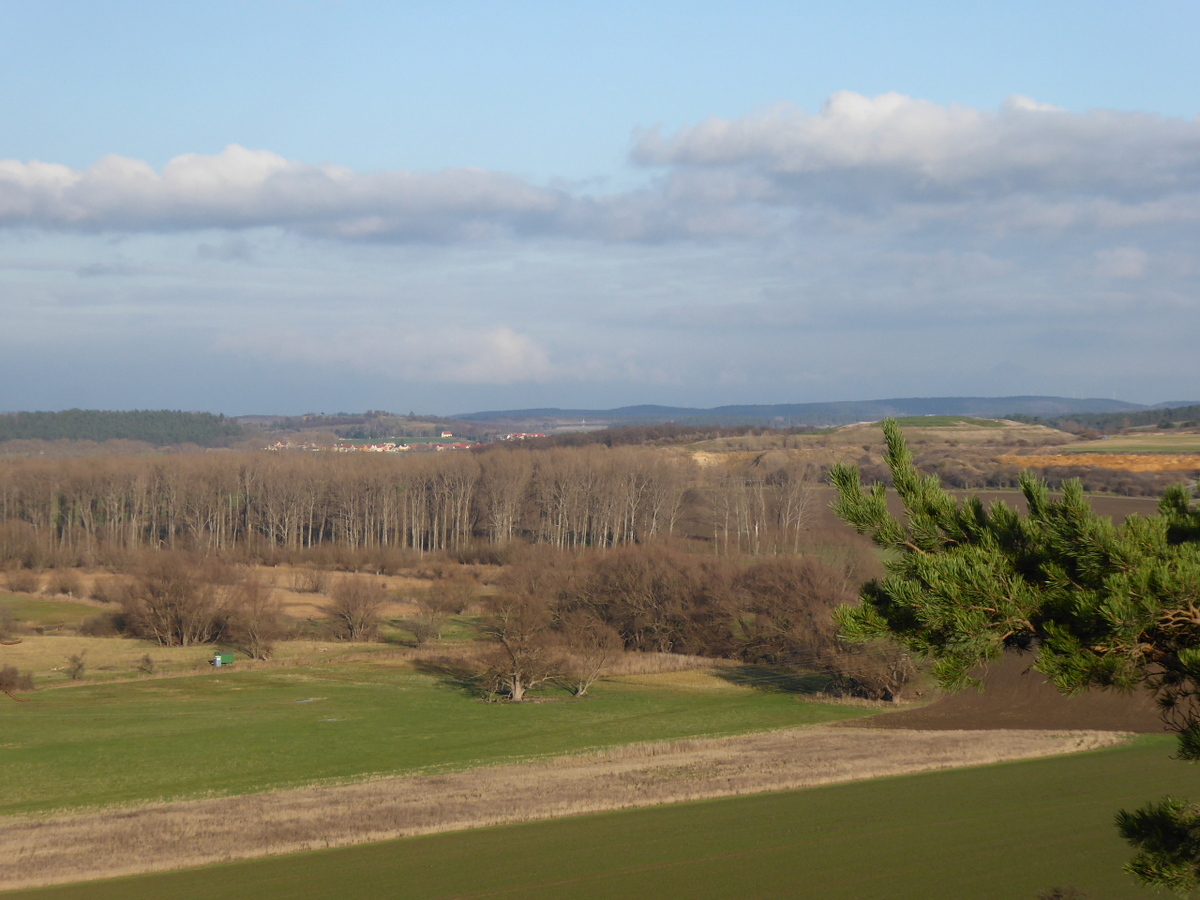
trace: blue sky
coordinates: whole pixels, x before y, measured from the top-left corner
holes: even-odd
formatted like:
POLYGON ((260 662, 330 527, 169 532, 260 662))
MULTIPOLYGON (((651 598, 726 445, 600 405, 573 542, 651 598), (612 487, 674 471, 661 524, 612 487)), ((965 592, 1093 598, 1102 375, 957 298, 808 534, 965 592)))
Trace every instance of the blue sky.
POLYGON ((1193 46, 1200 20, 1197 3, 744 3, 386 3, 229 0, 201 4, 0 2, 0 409, 171 407, 241 413, 380 408, 448 413, 500 407, 794 402, 900 396, 1034 393, 1116 397, 1143 402, 1200 398, 1200 278, 1200 66, 1193 46))

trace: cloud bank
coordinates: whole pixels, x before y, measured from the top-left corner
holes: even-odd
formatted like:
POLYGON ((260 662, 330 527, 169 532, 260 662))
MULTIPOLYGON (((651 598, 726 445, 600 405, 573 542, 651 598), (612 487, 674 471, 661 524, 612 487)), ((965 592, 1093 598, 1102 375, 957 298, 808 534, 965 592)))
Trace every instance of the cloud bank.
POLYGON ((785 104, 735 119, 711 119, 668 134, 660 128, 636 132, 628 150, 639 188, 604 193, 470 169, 360 172, 233 145, 214 155, 183 154, 157 170, 146 162, 112 155, 82 169, 37 161, 0 160, 0 383, 23 385, 7 402, 15 407, 120 403, 170 395, 172 370, 182 391, 222 391, 218 400, 154 400, 175 407, 310 409, 311 398, 340 409, 607 405, 652 402, 712 407, 737 402, 795 402, 885 395, 1081 393, 1151 402, 1200 396, 1200 374, 1192 361, 1200 337, 1200 120, 1096 109, 1077 114, 1014 96, 995 110, 937 104, 892 93, 872 98, 843 91, 812 113, 785 104), (54 357, 62 366, 26 390, 24 374, 54 357))
POLYGON ((629 158, 652 178, 644 189, 593 198, 530 183, 511 175, 478 169, 358 173, 332 164, 313 165, 234 145, 215 155, 181 154, 158 171, 143 161, 111 155, 82 170, 45 162, 0 160, 0 226, 128 232, 275 227, 341 240, 472 242, 499 237, 557 237, 633 241, 761 235, 813 225, 853 228, 894 216, 907 228, 949 223, 973 229, 1114 228, 1195 223, 1200 209, 1200 121, 1103 110, 1075 114, 1014 96, 995 111, 942 105, 893 93, 872 97, 841 91, 811 115, 787 104, 735 120, 711 119, 669 136, 654 128, 637 135, 629 158))

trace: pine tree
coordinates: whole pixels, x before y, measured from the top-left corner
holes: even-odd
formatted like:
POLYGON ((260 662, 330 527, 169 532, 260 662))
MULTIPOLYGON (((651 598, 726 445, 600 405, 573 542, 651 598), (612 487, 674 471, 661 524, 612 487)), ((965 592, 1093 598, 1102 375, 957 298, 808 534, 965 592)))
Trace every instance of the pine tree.
MULTIPOLYGON (((940 487, 937 476, 920 476, 895 420, 883 422, 889 468, 905 513, 903 520, 890 514, 883 483, 864 489, 856 467, 836 465, 829 475, 839 494, 834 512, 888 551, 887 576, 863 585, 860 606, 840 608, 835 615, 845 638, 863 640, 889 637, 906 649, 933 660, 933 675, 947 690, 979 685, 971 670, 1013 648, 1037 651, 1036 669, 1065 694, 1093 688, 1149 689, 1178 740, 1179 759, 1200 761, 1200 512, 1183 486, 1170 489, 1161 499, 1157 516, 1131 516, 1118 526, 1093 511, 1078 481, 1064 483, 1059 497, 1052 498, 1046 484, 1030 472, 1022 473, 1021 485, 1029 510, 1025 516, 1001 501, 986 507, 977 496, 959 502, 940 487)), ((1200 807, 1183 800, 1168 798, 1117 818, 1118 832, 1139 851, 1125 869, 1146 883, 1187 891, 1200 888, 1200 807)))

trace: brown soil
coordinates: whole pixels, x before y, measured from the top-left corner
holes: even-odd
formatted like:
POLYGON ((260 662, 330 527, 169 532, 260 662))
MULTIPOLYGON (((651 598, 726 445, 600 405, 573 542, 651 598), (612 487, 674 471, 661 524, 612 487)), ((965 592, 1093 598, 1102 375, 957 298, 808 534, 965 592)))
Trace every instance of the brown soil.
POLYGON ((983 676, 985 689, 981 692, 970 689, 943 696, 926 706, 853 721, 848 726, 875 728, 934 730, 983 729, 1086 729, 1148 733, 1162 733, 1167 731, 1151 698, 1145 693, 1124 694, 1119 692, 1093 690, 1068 698, 1046 682, 1041 674, 1030 669, 1035 659, 1032 654, 1011 654, 990 666, 983 676))

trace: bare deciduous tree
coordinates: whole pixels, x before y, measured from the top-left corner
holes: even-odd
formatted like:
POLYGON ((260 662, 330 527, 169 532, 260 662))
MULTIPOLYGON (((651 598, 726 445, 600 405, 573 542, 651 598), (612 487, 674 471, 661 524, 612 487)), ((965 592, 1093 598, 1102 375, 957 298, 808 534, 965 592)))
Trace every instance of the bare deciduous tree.
POLYGON ((437 579, 430 588, 416 597, 417 614, 408 625, 419 645, 441 638, 442 631, 450 617, 461 614, 474 597, 474 585, 470 579, 461 577, 437 579))
POLYGON ((623 647, 621 636, 615 629, 586 610, 574 610, 564 615, 559 622, 559 630, 562 636, 565 653, 562 665, 563 675, 569 680, 572 691, 578 697, 584 696, 595 682, 603 673, 608 663, 623 647))
POLYGON ((560 663, 556 637, 552 631, 554 623, 554 599, 561 570, 556 566, 562 557, 549 548, 530 548, 524 557, 506 573, 501 592, 485 600, 487 617, 482 630, 496 645, 485 660, 489 667, 485 679, 494 692, 506 694, 513 701, 523 701, 528 690, 556 675, 560 663))
POLYGON ((187 646, 211 641, 219 636, 224 626, 224 608, 220 593, 206 575, 204 562, 188 553, 179 551, 146 554, 135 572, 122 602, 122 616, 128 629, 134 634, 166 646, 187 646))
POLYGON ((282 609, 281 604, 275 593, 273 583, 256 574, 250 573, 229 588, 227 595, 228 620, 225 635, 225 639, 248 654, 253 659, 268 659, 273 648, 274 642, 283 636, 282 609))
POLYGON ((335 621, 343 638, 352 641, 372 641, 377 635, 381 610, 387 598, 386 588, 379 582, 366 576, 345 576, 336 583, 331 592, 332 603, 324 609, 335 621))

